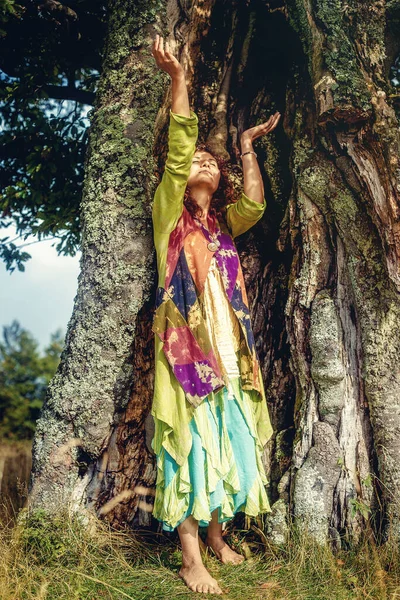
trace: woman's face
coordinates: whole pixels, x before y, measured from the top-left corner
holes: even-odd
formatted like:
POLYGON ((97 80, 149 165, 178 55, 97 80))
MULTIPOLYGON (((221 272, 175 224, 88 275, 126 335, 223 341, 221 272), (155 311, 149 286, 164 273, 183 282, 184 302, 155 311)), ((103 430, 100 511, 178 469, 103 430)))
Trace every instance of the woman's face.
POLYGON ((194 154, 187 184, 189 188, 198 187, 196 188, 203 187, 209 190, 210 193, 214 193, 218 187, 220 179, 220 171, 216 159, 209 152, 200 150, 194 154))

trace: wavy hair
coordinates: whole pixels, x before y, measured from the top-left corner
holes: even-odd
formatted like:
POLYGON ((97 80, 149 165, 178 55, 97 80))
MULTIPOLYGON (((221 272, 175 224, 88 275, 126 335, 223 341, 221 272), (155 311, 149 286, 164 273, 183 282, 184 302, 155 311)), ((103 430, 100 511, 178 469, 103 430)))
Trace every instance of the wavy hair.
MULTIPOLYGON (((216 160, 220 173, 220 178, 219 185, 212 198, 209 212, 217 217, 224 218, 223 210, 226 205, 235 201, 234 197, 235 194, 233 186, 229 178, 227 164, 229 162, 220 156, 215 154, 207 144, 203 143, 196 146, 196 151, 208 152, 216 160)), ((187 209, 193 218, 201 214, 202 210, 190 193, 190 190, 187 186, 184 196, 184 204, 187 209)))

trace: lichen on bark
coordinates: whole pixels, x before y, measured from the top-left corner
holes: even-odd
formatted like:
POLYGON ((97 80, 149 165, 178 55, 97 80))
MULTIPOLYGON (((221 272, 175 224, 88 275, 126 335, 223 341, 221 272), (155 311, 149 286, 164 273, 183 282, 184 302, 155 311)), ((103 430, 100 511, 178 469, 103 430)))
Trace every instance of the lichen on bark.
POLYGON ((81 213, 82 223, 81 269, 72 317, 68 325, 65 347, 59 368, 49 387, 45 404, 35 435, 30 496, 31 506, 43 506, 50 511, 75 496, 74 505, 84 504, 85 488, 95 473, 94 464, 107 447, 120 410, 127 406, 135 376, 131 360, 138 313, 149 298, 154 279, 150 202, 155 183, 152 155, 154 121, 165 89, 165 79, 158 74, 150 53, 150 43, 156 27, 160 26, 165 13, 165 3, 158 0, 133 3, 127 0, 110 2, 108 35, 105 47, 103 67, 95 106, 92 111, 81 213), (64 459, 61 463, 54 457, 61 452, 64 459), (51 493, 46 493, 47 482, 51 487, 51 493), (86 462, 86 469, 78 466, 86 462))

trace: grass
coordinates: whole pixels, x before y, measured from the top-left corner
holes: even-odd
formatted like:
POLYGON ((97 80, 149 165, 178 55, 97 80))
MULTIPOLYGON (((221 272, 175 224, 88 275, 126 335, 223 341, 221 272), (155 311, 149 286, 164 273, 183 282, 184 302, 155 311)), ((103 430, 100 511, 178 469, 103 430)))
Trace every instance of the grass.
MULTIPOLYGON (((177 544, 164 536, 155 534, 111 530, 106 522, 95 520, 93 527, 84 527, 77 517, 73 517, 64 510, 51 519, 43 510, 30 513, 26 508, 21 511, 17 526, 3 521, 0 532, 0 599, 5 600, 125 600, 175 600, 189 598, 203 599, 211 596, 190 592, 178 576, 181 560, 181 552, 177 544)), ((241 548, 249 558, 239 566, 221 565, 217 559, 206 554, 204 558, 207 567, 226 592, 222 597, 227 600, 400 600, 400 558, 399 545, 390 539, 383 545, 377 546, 372 534, 364 535, 356 547, 332 552, 330 548, 318 546, 306 532, 291 528, 288 543, 283 547, 271 545, 260 532, 252 529, 244 531, 227 527, 228 542, 236 549, 241 548)))

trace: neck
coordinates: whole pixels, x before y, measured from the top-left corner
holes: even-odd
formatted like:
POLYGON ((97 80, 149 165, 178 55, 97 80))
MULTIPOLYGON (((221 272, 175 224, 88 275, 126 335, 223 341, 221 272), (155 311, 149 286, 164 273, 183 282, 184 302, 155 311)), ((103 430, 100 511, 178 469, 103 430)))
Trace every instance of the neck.
POLYGON ((191 195, 201 209, 202 213, 198 218, 206 223, 207 223, 207 219, 209 211, 212 198, 212 194, 208 190, 199 188, 191 188, 191 195))

